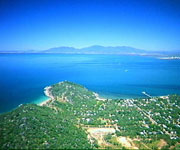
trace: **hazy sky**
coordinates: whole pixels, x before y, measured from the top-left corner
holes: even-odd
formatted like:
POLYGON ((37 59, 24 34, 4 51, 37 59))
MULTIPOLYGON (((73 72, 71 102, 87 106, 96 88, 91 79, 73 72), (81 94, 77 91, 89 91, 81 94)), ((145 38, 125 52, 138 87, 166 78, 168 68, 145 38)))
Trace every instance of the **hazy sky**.
POLYGON ((33 49, 47 49, 52 47, 61 46, 86 47, 92 45, 115 46, 129 46, 149 50, 173 50, 180 49, 180 0, 56 0, 0 0, 0 50, 33 49))

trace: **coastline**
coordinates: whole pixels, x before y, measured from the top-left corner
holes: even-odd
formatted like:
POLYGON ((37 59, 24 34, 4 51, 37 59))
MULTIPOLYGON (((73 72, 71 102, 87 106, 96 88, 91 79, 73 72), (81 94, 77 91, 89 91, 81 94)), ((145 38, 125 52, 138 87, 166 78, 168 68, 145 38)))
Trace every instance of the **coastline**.
POLYGON ((47 105, 48 103, 54 100, 54 98, 51 93, 50 90, 52 87, 50 86, 48 86, 44 88, 44 93, 48 98, 48 99, 39 103, 38 105, 41 106, 47 105))
MULTIPOLYGON (((38 103, 37 104, 37 105, 42 106, 48 105, 49 103, 55 100, 55 99, 51 93, 51 88, 53 87, 50 86, 48 86, 44 88, 44 93, 47 98, 47 99, 44 100, 38 103)), ((111 99, 112 101, 112 98, 110 98, 100 97, 98 93, 94 92, 93 93, 94 95, 97 100, 102 101, 106 101, 107 99, 111 99)), ((164 99, 168 97, 170 95, 162 95, 158 96, 151 96, 151 98, 156 97, 163 98, 164 99)), ((137 99, 135 98, 122 98, 126 100, 133 99, 137 99)))
POLYGON ((98 101, 99 100, 105 101, 107 99, 105 98, 101 98, 98 93, 93 92, 93 93, 98 101))
POLYGON ((169 57, 158 57, 159 59, 166 60, 179 60, 180 58, 179 56, 171 56, 169 57))
POLYGON ((47 105, 51 100, 52 99, 48 99, 44 101, 39 103, 38 105, 41 106, 47 105))
MULTIPOLYGON (((44 88, 44 93, 46 97, 49 97, 45 100, 43 100, 43 101, 38 103, 39 106, 44 106, 51 102, 55 100, 55 99, 52 95, 50 90, 51 90, 52 87, 50 86, 48 86, 44 88)), ((100 97, 98 93, 94 92, 93 93, 94 95, 97 100, 102 101, 106 101, 107 99, 111 99, 112 101, 112 98, 110 98, 100 97)), ((151 97, 156 97, 163 98, 164 99, 168 97, 170 95, 162 95, 158 96, 153 96, 151 97)), ((137 99, 135 98, 122 98, 126 100, 133 99, 137 99)))

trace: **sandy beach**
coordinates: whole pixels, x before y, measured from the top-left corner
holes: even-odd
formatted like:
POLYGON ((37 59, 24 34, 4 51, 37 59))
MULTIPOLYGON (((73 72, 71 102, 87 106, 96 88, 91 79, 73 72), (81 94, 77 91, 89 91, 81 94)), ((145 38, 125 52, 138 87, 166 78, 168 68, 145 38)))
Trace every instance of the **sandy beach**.
POLYGON ((100 98, 99 95, 100 94, 98 94, 94 92, 93 92, 97 100, 100 100, 105 101, 107 99, 103 98, 100 98))
POLYGON ((38 104, 40 106, 48 105, 46 104, 49 103, 51 100, 52 99, 48 99, 38 104))
POLYGON ((50 97, 48 99, 38 104, 40 106, 42 106, 46 105, 50 102, 54 100, 54 98, 51 93, 50 91, 51 87, 52 86, 48 86, 44 88, 44 94, 48 97, 50 97))

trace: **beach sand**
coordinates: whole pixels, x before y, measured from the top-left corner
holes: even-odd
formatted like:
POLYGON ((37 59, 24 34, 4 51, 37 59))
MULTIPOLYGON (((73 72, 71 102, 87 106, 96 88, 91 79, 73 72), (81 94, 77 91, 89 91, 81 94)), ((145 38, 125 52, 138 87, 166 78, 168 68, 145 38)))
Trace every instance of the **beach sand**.
POLYGON ((44 88, 44 94, 48 97, 50 97, 48 99, 39 103, 38 105, 41 106, 47 105, 49 103, 53 100, 54 100, 54 98, 51 93, 50 91, 51 87, 52 86, 48 86, 44 88))
POLYGON ((100 94, 98 94, 94 92, 93 92, 97 100, 100 100, 105 101, 107 99, 103 98, 100 98, 99 95, 100 94))
POLYGON ((52 101, 51 99, 48 99, 38 104, 39 106, 43 106, 48 104, 48 103, 52 101))

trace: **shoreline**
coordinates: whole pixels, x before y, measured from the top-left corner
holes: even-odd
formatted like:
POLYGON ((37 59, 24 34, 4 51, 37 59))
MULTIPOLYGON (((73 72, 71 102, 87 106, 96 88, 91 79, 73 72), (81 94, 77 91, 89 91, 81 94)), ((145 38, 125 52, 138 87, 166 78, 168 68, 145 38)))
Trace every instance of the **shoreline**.
POLYGON ((52 99, 48 99, 44 101, 39 103, 38 105, 41 106, 47 105, 51 100, 52 99))
POLYGON ((50 90, 52 87, 50 86, 48 86, 44 88, 44 93, 48 98, 48 99, 43 101, 38 104, 39 106, 43 106, 48 104, 50 102, 54 100, 54 98, 51 93, 50 90))
MULTIPOLYGON (((95 96, 97 100, 101 100, 104 101, 108 99, 109 100, 122 100, 137 99, 145 99, 149 97, 145 95, 141 97, 128 97, 122 98, 116 97, 118 98, 114 97, 115 98, 108 97, 110 98, 106 97, 102 96, 104 97, 100 97, 98 93, 94 92, 93 93, 95 96)), ((170 95, 172 94, 168 94, 166 95, 161 95, 155 96, 151 96, 151 98, 160 98, 165 99, 169 97, 169 95, 170 95)))
MULTIPOLYGON (((52 95, 50 91, 50 89, 53 87, 50 86, 48 86, 44 88, 44 93, 48 98, 45 100, 37 104, 37 105, 42 106, 44 106, 51 102, 55 100, 55 99, 52 95)), ((108 98, 100 97, 98 93, 94 92, 93 93, 96 99, 102 101, 106 101, 107 99, 111 99, 112 101, 112 98, 108 98)), ((170 95, 162 95, 158 96, 152 96, 152 98, 156 97, 163 98, 163 99, 168 97, 170 95)), ((134 99, 138 99, 136 98, 122 98, 125 100, 134 99)))
POLYGON ((158 57, 159 59, 164 60, 180 60, 180 57, 178 56, 171 56, 169 57, 158 57))
POLYGON ((108 99, 106 98, 101 98, 98 93, 93 92, 93 93, 95 96, 97 100, 101 100, 104 101, 108 99))

